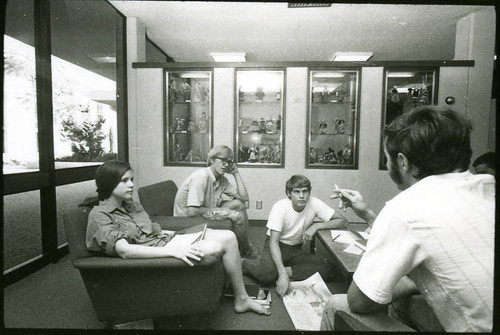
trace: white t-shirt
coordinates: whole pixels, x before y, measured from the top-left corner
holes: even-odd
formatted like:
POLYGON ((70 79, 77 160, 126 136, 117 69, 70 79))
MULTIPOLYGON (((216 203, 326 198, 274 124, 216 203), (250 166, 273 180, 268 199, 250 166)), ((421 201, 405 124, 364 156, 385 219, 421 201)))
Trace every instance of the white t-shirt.
POLYGON ((267 224, 267 235, 270 236, 270 230, 281 231, 280 235, 279 242, 289 245, 294 245, 301 244, 303 233, 313 224, 313 220, 317 218, 323 221, 329 221, 335 212, 336 211, 317 198, 311 196, 305 208, 300 212, 298 212, 293 208, 291 200, 287 198, 280 200, 274 204, 271 210, 267 224))
POLYGON ((495 215, 495 179, 489 175, 473 175, 468 172, 451 173, 426 177, 387 202, 375 221, 372 228, 366 251, 362 258, 353 278, 360 290, 373 301, 382 304, 390 303, 392 297, 392 290, 401 277, 408 275, 415 283, 447 332, 490 332, 492 328, 495 215))

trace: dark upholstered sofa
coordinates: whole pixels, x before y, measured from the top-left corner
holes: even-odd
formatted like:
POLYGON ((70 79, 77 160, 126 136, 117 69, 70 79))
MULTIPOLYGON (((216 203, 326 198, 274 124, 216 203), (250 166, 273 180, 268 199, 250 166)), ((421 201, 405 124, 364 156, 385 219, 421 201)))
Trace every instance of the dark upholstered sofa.
MULTIPOLYGON (((114 258, 87 250, 85 241, 87 220, 91 207, 78 207, 65 213, 63 217, 72 265, 79 270, 99 321, 106 321, 111 325, 150 318, 186 315, 215 312, 218 308, 225 281, 225 276, 221 258, 206 258, 191 267, 180 260, 173 258, 139 259, 128 259, 114 258)), ((164 212, 152 211, 152 208, 161 208, 169 205, 162 200, 166 197, 172 200, 176 197, 171 188, 160 188, 159 192, 154 186, 151 195, 143 205, 154 221, 159 223, 163 229, 176 230, 187 228, 204 223, 209 223, 209 227, 220 229, 228 229, 232 226, 229 220, 210 222, 203 218, 181 218, 166 216, 164 212)))

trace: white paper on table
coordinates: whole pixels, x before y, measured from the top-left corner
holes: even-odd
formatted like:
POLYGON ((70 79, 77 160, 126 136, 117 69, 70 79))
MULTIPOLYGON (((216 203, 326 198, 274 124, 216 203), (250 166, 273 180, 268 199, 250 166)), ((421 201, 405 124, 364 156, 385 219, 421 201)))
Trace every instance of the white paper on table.
POLYGON ((283 298, 283 302, 296 330, 306 330, 319 331, 321 323, 321 319, 325 304, 332 295, 318 272, 313 275, 304 281, 290 283, 290 287, 288 292, 283 298))
POLYGON ((363 253, 364 251, 359 247, 354 244, 350 244, 347 248, 343 250, 344 252, 356 255, 359 255, 363 253))
POLYGON ((335 242, 346 243, 352 243, 359 238, 350 231, 342 230, 331 230, 332 241, 334 238, 335 242))
POLYGON ((359 233, 364 239, 368 240, 370 236, 370 234, 365 231, 360 231, 359 233))

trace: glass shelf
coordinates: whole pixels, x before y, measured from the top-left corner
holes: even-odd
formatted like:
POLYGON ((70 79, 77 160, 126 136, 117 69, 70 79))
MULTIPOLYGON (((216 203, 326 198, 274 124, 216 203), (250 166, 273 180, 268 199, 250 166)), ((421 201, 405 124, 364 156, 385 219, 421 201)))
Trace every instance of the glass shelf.
POLYGON ((357 169, 358 146, 358 132, 359 104, 358 105, 359 70, 311 70, 309 76, 309 107, 307 119, 308 137, 306 152, 306 168, 334 168, 357 169))
POLYGON ((239 166, 272 167, 284 167, 283 131, 284 127, 283 121, 284 117, 284 70, 237 69, 236 74, 236 116, 235 123, 236 127, 235 136, 235 159, 239 166))
POLYGON ((212 95, 212 71, 202 70, 195 70, 191 71, 165 71, 165 99, 166 113, 165 120, 166 124, 164 165, 206 165, 208 153, 212 146, 212 105, 211 101, 212 95))

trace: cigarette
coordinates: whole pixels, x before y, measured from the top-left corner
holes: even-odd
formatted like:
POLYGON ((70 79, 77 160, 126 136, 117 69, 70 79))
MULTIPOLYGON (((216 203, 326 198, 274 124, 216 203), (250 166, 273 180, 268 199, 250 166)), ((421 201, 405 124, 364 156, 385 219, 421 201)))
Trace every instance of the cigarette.
POLYGON ((200 240, 204 240, 207 228, 207 224, 205 224, 202 232, 200 240))
MULTIPOLYGON (((339 191, 339 208, 343 208, 344 213, 346 211, 346 207, 345 209, 344 204, 342 200, 342 195, 340 193, 339 191)), ((335 189, 338 190, 339 190, 339 188, 337 184, 335 184, 335 189)))

